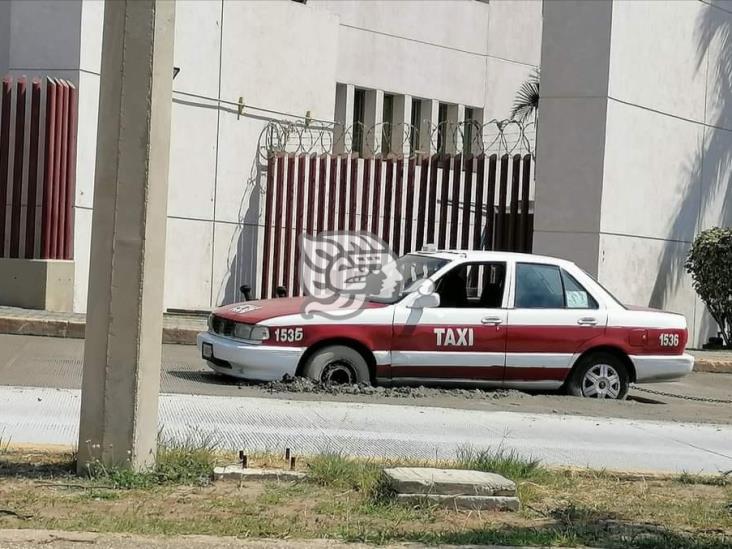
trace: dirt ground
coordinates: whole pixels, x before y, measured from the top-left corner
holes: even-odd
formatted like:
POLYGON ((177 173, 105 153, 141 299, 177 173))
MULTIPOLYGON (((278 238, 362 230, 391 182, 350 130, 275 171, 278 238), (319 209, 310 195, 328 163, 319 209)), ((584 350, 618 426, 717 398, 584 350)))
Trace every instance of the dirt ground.
MULTIPOLYGON (((47 541, 53 547, 73 547, 96 542, 87 538, 66 546, 55 542, 73 540, 76 532, 118 533, 161 536, 202 535, 289 539, 330 539, 381 544, 400 542, 455 545, 483 543, 514 545, 552 545, 659 548, 664 547, 729 548, 732 544, 732 487, 726 477, 627 477, 594 471, 550 471, 537 467, 516 479, 523 509, 518 513, 466 511, 438 508, 427 505, 410 506, 373 499, 374 463, 347 461, 338 458, 313 469, 314 463, 303 465, 311 474, 310 480, 297 482, 205 482, 193 485, 163 485, 123 489, 112 486, 114 477, 86 480, 70 476, 69 455, 11 452, 0 456, 0 529, 61 530, 70 533, 60 539, 47 541)), ((103 547, 133 547, 110 543, 103 547)), ((6 546, 0 530, 0 548, 6 546)))

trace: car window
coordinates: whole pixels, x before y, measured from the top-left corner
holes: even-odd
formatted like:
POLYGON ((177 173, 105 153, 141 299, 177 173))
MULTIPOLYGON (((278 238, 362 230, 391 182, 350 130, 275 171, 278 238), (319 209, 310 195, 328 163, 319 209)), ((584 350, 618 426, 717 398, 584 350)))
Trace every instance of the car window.
POLYGON ((566 271, 562 270, 561 272, 564 289, 566 308, 575 309, 598 309, 598 302, 591 296, 587 290, 583 287, 566 271))
POLYGON ((425 279, 430 277, 449 262, 445 259, 417 254, 407 254, 367 275, 365 286, 369 290, 368 300, 383 303, 394 303, 398 301, 408 293, 412 291, 425 279))
POLYGON ((445 308, 502 308, 506 268, 505 263, 497 262, 478 262, 459 265, 437 280, 436 291, 440 296, 440 307, 445 308))
POLYGON ((516 267, 516 287, 515 308, 564 308, 565 302, 563 283, 559 267, 550 265, 523 263, 518 263, 516 267))

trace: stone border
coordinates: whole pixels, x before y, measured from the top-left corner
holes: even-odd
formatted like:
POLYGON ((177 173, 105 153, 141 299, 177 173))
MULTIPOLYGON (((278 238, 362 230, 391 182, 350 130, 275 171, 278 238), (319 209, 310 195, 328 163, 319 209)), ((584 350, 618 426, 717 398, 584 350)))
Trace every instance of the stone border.
MULTIPOLYGON (((5 334, 40 336, 80 339, 85 338, 85 320, 83 315, 70 314, 65 318, 57 313, 44 315, 44 311, 29 311, 27 316, 4 314, 0 313, 0 333, 5 334)), ((163 322, 162 344, 174 344, 195 345, 197 333, 206 330, 206 320, 202 318, 165 314, 163 322)))

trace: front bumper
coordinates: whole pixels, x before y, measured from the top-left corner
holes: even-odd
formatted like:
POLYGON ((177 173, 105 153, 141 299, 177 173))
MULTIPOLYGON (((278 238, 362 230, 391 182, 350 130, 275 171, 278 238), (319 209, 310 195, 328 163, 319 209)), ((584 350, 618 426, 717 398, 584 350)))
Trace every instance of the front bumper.
POLYGON ((640 355, 630 356, 636 371, 636 382, 640 383, 644 383, 675 380, 683 377, 689 374, 693 370, 694 362, 694 357, 689 354, 684 354, 680 355, 640 355))
POLYGON ((207 365, 215 371, 230 376, 245 379, 260 381, 271 381, 280 380, 285 375, 295 375, 299 361, 305 349, 298 347, 288 347, 257 345, 247 343, 215 335, 208 332, 202 332, 197 335, 197 346, 200 354, 204 342, 213 345, 213 361, 207 359, 207 365))

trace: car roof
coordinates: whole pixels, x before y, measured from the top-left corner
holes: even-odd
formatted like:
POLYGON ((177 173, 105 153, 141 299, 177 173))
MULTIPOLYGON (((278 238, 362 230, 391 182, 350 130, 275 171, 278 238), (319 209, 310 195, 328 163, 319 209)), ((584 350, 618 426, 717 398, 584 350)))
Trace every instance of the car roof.
POLYGON ((440 258, 452 261, 460 259, 465 259, 471 261, 505 261, 510 260, 516 262, 547 263, 557 265, 570 265, 574 266, 574 263, 566 260, 549 256, 531 254, 514 252, 494 251, 478 250, 436 250, 434 251, 421 251, 409 252, 414 254, 440 258))

